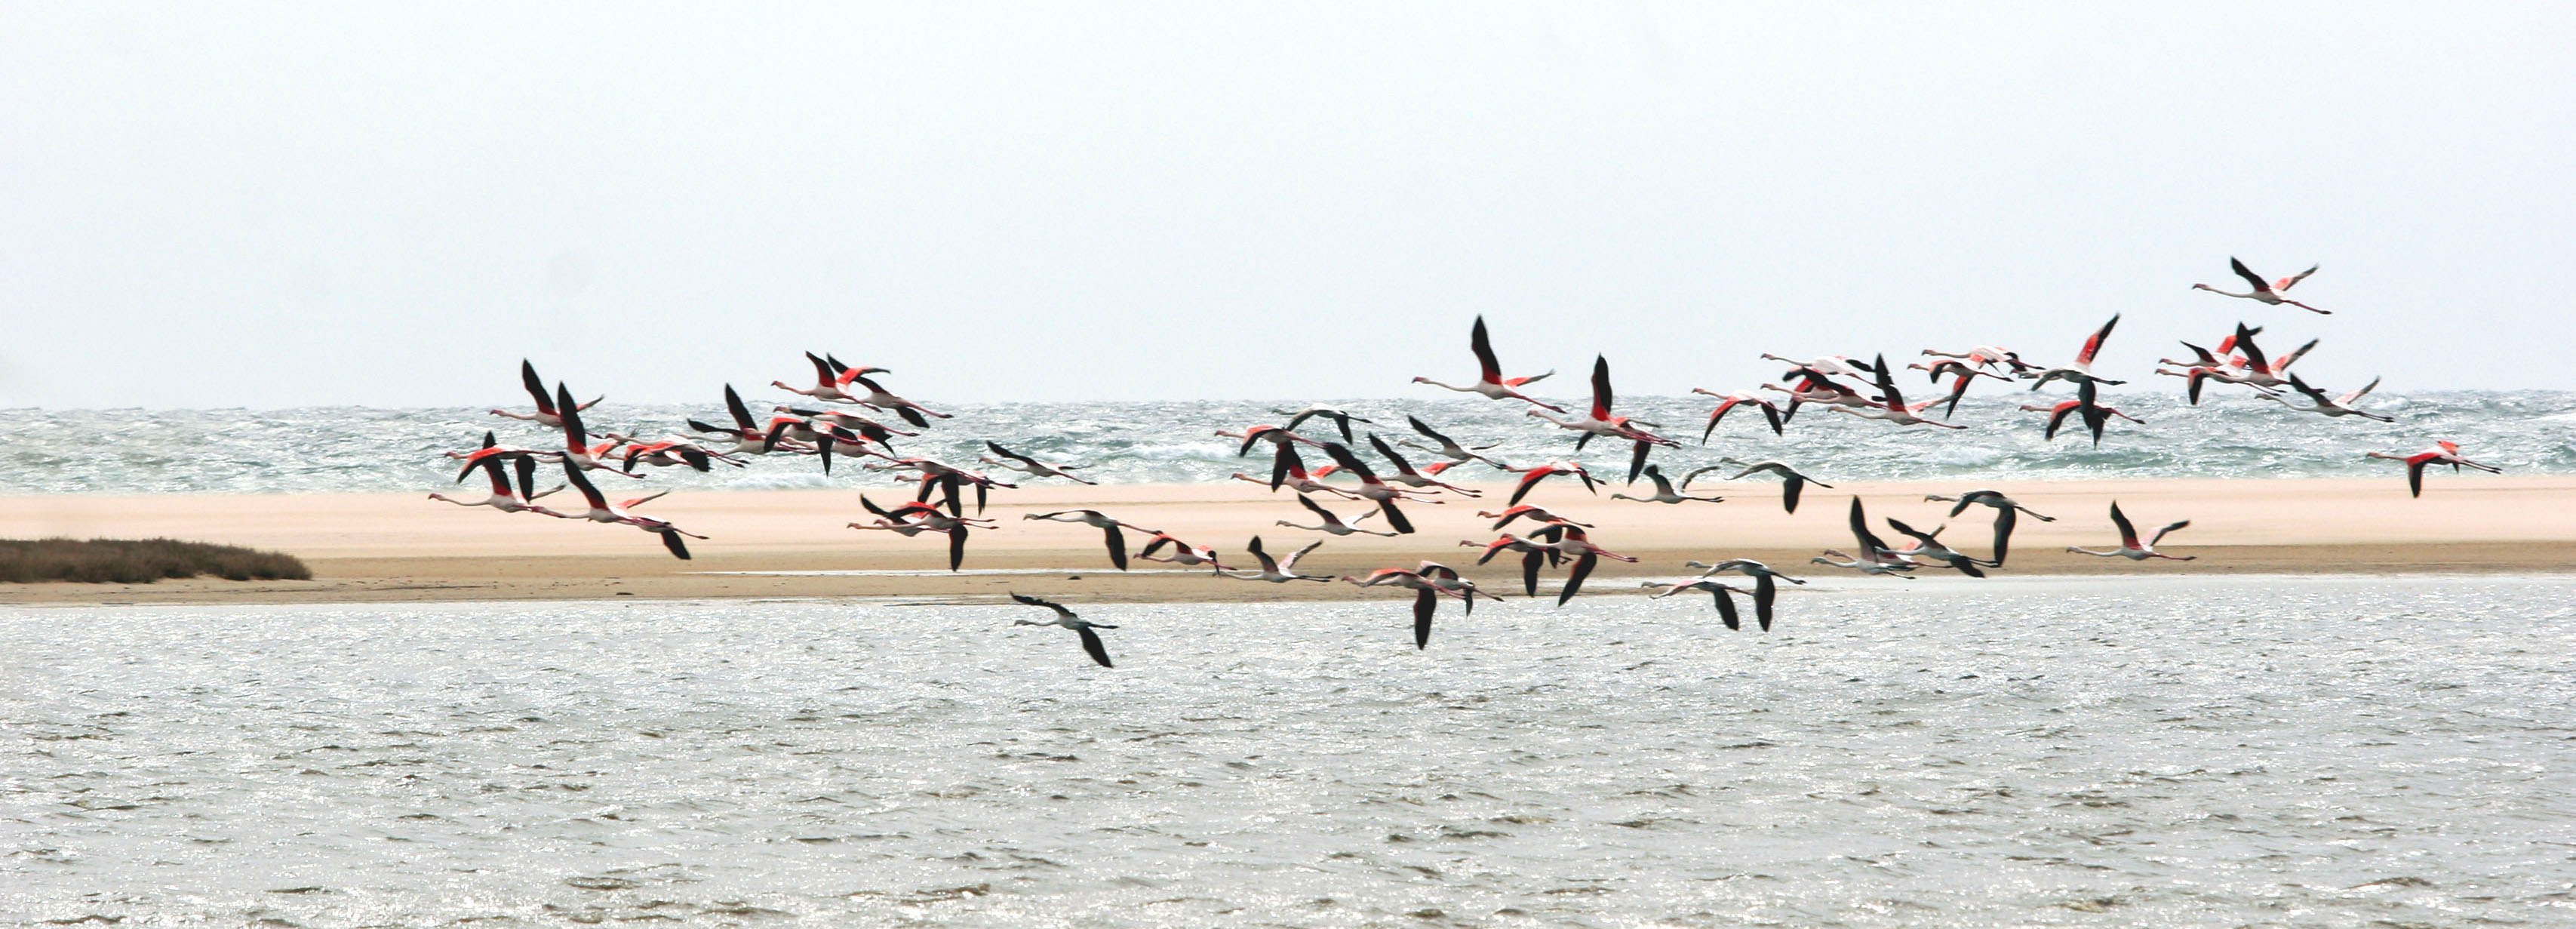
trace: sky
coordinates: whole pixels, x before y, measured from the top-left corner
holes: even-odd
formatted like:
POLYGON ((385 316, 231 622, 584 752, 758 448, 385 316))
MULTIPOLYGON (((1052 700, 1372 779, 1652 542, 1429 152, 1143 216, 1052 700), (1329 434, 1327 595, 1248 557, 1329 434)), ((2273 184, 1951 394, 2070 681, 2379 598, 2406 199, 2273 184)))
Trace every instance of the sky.
POLYGON ((1579 395, 1593 354, 1609 356, 1623 395, 1752 388, 1781 369, 1758 355, 1865 355, 2002 343, 2041 363, 2064 361, 2104 318, 2124 316, 2098 367, 2132 375, 2249 320, 2284 346, 2322 337, 2302 373, 2338 389, 2384 374, 2384 391, 2576 386, 2560 356, 2576 335, 2576 4, 2177 3, 533 4, 19 4, 0 11, 0 408, 444 406, 514 402, 520 358, 583 392, 636 402, 714 402, 722 384, 810 383, 805 349, 892 369, 888 387, 924 401, 1449 397, 1410 378, 1473 379, 1468 323, 1486 315, 1509 374, 1562 370, 1552 395, 1579 395), (2193 282, 2239 289, 2230 255, 2273 277, 2323 265, 2297 292, 2331 317, 2192 291, 2193 282))

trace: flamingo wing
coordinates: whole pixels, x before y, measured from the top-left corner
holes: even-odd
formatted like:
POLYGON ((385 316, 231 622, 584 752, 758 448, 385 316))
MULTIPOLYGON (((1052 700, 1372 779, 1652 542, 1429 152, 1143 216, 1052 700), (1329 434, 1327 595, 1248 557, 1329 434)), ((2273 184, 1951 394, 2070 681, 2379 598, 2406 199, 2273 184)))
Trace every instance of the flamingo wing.
POLYGON ((2272 286, 2275 291, 2286 291, 2317 271, 2319 266, 2313 265, 2310 268, 2291 276, 2281 279, 2272 286))
POLYGON ((544 384, 530 361, 523 359, 521 373, 523 387, 534 399, 538 413, 551 415, 556 413, 557 408, 545 389, 544 384))
POLYGON ((1502 385, 1502 376, 1498 360, 1491 346, 1487 325, 1480 314, 1475 320, 1471 330, 1471 349, 1479 362, 1481 370, 1480 376, 1483 383, 1502 385))
POLYGON ((2077 363, 2088 366, 2092 364, 2102 344, 2120 321, 2120 315, 2116 314, 2087 340, 2077 357, 2077 363))
POLYGON ((1613 400, 1608 364, 1604 356, 1596 355, 1596 362, 1592 377, 1593 397, 1592 418, 1596 420, 1609 421, 1613 400))
POLYGON ((2139 542, 2135 529, 2119 508, 2116 501, 2111 504, 2110 515, 2121 535, 2124 548, 2140 548, 2139 542))
POLYGON ((1114 667, 1103 642, 1096 632, 1086 626, 1077 626, 1076 630, 1084 650, 1096 663, 1103 667, 1114 667))
POLYGON ((2272 290, 2269 282, 2249 269, 2238 259, 2231 255, 2230 264, 2232 271, 2249 282, 2257 293, 2269 294, 2272 290))

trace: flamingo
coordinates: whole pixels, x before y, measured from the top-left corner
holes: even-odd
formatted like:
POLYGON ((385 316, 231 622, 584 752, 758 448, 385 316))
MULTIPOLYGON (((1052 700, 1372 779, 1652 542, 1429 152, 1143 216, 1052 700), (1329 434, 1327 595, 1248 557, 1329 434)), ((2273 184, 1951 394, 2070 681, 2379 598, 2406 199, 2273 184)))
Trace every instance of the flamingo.
POLYGON ((2044 522, 2053 522, 2055 518, 2038 513, 1992 489, 1976 489, 1956 497, 1937 495, 1926 495, 1925 501, 1956 502, 1949 514, 1952 518, 1959 517, 1970 505, 1983 505, 1994 509, 1998 512, 1994 522, 1993 564, 2001 567, 2006 555, 2010 537, 2017 523, 2017 512, 2026 513, 2044 522))
POLYGON ((1334 578, 1328 575, 1300 575, 1295 573, 1295 562, 1324 543, 1320 540, 1314 541, 1292 553, 1284 559, 1274 560, 1264 549, 1259 536, 1255 535, 1251 540, 1247 550, 1261 566, 1258 571, 1218 571, 1219 576, 1237 579, 1281 583, 1301 581, 1331 582, 1334 578))
POLYGON ((2094 447, 2098 447, 2103 429, 2110 417, 2116 417, 2143 425, 2145 421, 2096 402, 2096 391, 2093 382, 2087 381, 2079 385, 2077 398, 2060 402, 2048 407, 2021 405, 2020 410, 2050 413, 2043 438, 2051 441, 2070 415, 2079 415, 2091 433, 2094 447))
POLYGON ((1610 495, 1612 499, 1629 500, 1638 502, 1676 504, 1684 502, 1722 502, 1724 498, 1715 496, 1705 497, 1688 496, 1675 490, 1673 484, 1660 470, 1659 466, 1649 464, 1644 470, 1644 474, 1652 480, 1656 491, 1647 497, 1637 497, 1615 492, 1610 495))
POLYGON ((605 464, 601 459, 609 455, 621 442, 614 440, 591 446, 578 408, 572 401, 572 394, 567 387, 559 382, 557 409, 566 441, 566 448, 560 455, 565 464, 585 470, 599 470, 639 479, 643 476, 620 471, 605 464))
POLYGON ((1890 518, 1886 520, 1890 528, 1913 539, 1913 543, 1892 553, 1899 557, 1924 559, 1953 568, 1971 577, 1982 578, 1986 576, 1980 566, 1994 567, 2000 564, 1975 558, 1950 548, 1936 538, 1945 527, 1937 527, 1929 533, 1920 532, 1898 519, 1890 518))
POLYGON ((913 527, 913 531, 901 532, 909 536, 921 531, 938 532, 948 536, 949 568, 953 573, 961 567, 966 543, 973 529, 996 529, 990 521, 956 515, 942 511, 935 505, 920 501, 906 503, 890 510, 878 507, 861 495, 862 506, 879 517, 879 525, 850 524, 851 528, 867 529, 871 528, 892 529, 899 527, 913 527))
POLYGON ((1847 356, 1835 355, 1822 356, 1806 361, 1765 353, 1759 357, 1791 364, 1796 369, 1783 377, 1797 377, 1797 370, 1810 371, 1820 375, 1864 379, 1884 368, 1883 355, 1876 366, 1847 356))
POLYGON ((1635 564, 1637 558, 1609 551, 1591 543, 1583 528, 1557 522, 1533 531, 1530 537, 1553 536, 1549 541, 1527 543, 1533 547, 1551 550, 1556 555, 1574 560, 1557 602, 1560 607, 1573 597, 1601 559, 1605 557, 1635 564))
POLYGON ((1946 360, 1930 364, 1914 363, 1907 366, 1908 370, 1922 370, 1928 372, 1930 383, 1938 384, 1941 377, 1946 374, 1953 375, 1954 379, 1944 401, 1944 418, 1954 416, 1956 405, 1977 377, 1986 377, 2008 382, 2011 378, 1976 369, 1961 361, 1946 360))
POLYGON ((1695 561, 1684 562, 1686 566, 1704 569, 1702 579, 1730 571, 1752 577, 1756 583, 1753 598, 1759 623, 1765 632, 1770 628, 1773 604, 1777 593, 1777 581, 1785 580, 1792 584, 1805 585, 1806 581, 1780 573, 1759 561, 1748 559, 1728 559, 1713 565, 1695 561))
MULTIPOLYGON (((541 379, 530 361, 523 359, 521 371, 523 386, 534 400, 536 413, 522 414, 499 409, 490 410, 491 415, 533 422, 549 428, 561 428, 562 420, 554 398, 548 394, 541 379)), ((577 411, 586 410, 604 400, 604 395, 572 408, 577 411)))
POLYGON ((1588 491, 1597 494, 1597 482, 1580 464, 1568 461, 1559 461, 1518 470, 1523 475, 1506 504, 1516 505, 1540 480, 1558 474, 1571 474, 1579 478, 1588 491))
MULTIPOLYGON (((1702 579, 1669 585, 1651 581, 1643 582, 1641 586, 1648 588, 1664 588, 1658 593, 1651 595, 1650 599, 1658 599, 1691 590, 1709 591, 1713 596, 1716 608, 1725 626, 1732 631, 1741 629, 1740 617, 1729 593, 1751 596, 1755 593, 1711 580, 1702 579)), ((1767 610, 1758 620, 1761 630, 1769 632, 1770 620, 1767 610)))
POLYGON ((2035 375, 2032 390, 2037 390, 2053 381, 2061 379, 2076 383, 2095 382, 2117 385, 2126 382, 2099 378, 2091 372, 2091 367, 2104 341, 2120 321, 2120 315, 2116 314, 2085 342, 2073 362, 2065 366, 2046 369, 2035 375))
POLYGON ((1638 427, 1659 427, 1655 424, 1610 415, 1614 397, 1606 357, 1597 355, 1592 375, 1593 399, 1587 418, 1562 420, 1537 409, 1525 411, 1526 415, 1542 419, 1563 428, 1580 432, 1575 446, 1578 452, 1595 436, 1608 436, 1626 439, 1634 443, 1628 479, 1632 484, 1640 474, 1652 446, 1677 446, 1673 440, 1659 436, 1638 427))
POLYGON ((1480 365, 1479 381, 1469 386, 1459 386, 1436 381, 1426 377, 1415 377, 1412 382, 1439 387, 1453 391, 1475 393, 1490 399, 1518 399, 1540 407, 1562 413, 1564 409, 1524 395, 1514 389, 1553 375, 1553 369, 1540 375, 1508 379, 1502 377, 1501 368, 1492 347, 1484 318, 1478 315, 1471 330, 1471 348, 1480 365))
POLYGON ((1379 510, 1368 510, 1347 524, 1304 494, 1299 494, 1298 499, 1302 506, 1319 517, 1321 524, 1314 526, 1299 525, 1283 520, 1276 521, 1277 525, 1305 530, 1326 532, 1338 536, 1361 534, 1385 537, 1394 537, 1401 534, 1397 532, 1378 532, 1359 528, 1354 524, 1379 514, 1379 510))
POLYGON ((1692 393, 1721 398, 1720 402, 1710 415, 1703 437, 1703 446, 1707 443, 1715 427, 1729 411, 1740 405, 1751 405, 1761 409, 1766 420, 1777 436, 1784 435, 1784 422, 1779 408, 1768 400, 1747 392, 1740 391, 1722 394, 1703 388, 1694 388, 1692 393))
POLYGON ((1414 590, 1414 640, 1418 650, 1426 649, 1439 597, 1448 592, 1416 571, 1400 568, 1386 568, 1372 571, 1365 577, 1342 576, 1338 580, 1362 587, 1393 586, 1414 590))
POLYGON ((1436 476, 1458 462, 1447 460, 1431 463, 1420 472, 1377 435, 1372 433, 1370 443, 1377 452, 1396 467, 1396 473, 1384 476, 1386 481, 1416 488, 1433 488, 1452 492, 1469 497, 1481 496, 1481 491, 1436 480, 1436 476))
POLYGON ((1450 595, 1459 597, 1464 605, 1464 614, 1472 616, 1473 607, 1478 597, 1499 601, 1505 598, 1484 591, 1453 568, 1437 562, 1426 560, 1419 563, 1414 572, 1425 582, 1450 595))
POLYGON ((1075 464, 1046 464, 1024 455, 1011 451, 989 440, 984 444, 994 454, 1003 457, 999 459, 989 456, 979 456, 980 461, 1041 477, 1060 477, 1083 485, 1097 485, 1095 482, 1067 472, 1088 466, 1075 464))
POLYGON ((2261 395, 2294 410, 2319 414, 2330 417, 2357 416, 2385 423, 2394 421, 2393 417, 2363 411, 2351 406, 2377 387, 2381 380, 2376 377, 2362 388, 2344 394, 2336 398, 2330 398, 2321 390, 2306 384, 2295 373, 2288 377, 2292 388, 2309 399, 2312 405, 2304 408, 2273 394, 2261 395))
POLYGON ((1045 621, 1015 619, 1012 625, 1059 626, 1073 630, 1078 634, 1083 650, 1101 667, 1114 667, 1102 640, 1094 630, 1099 629, 1117 629, 1116 625, 1100 624, 1080 619, 1074 612, 1057 603, 1012 592, 1009 596, 1017 603, 1051 609, 1056 615, 1054 619, 1045 621))
POLYGON ((2024 362, 2016 352, 1997 346, 1986 345, 1974 347, 1963 353, 1950 353, 1929 349, 1922 350, 1921 355, 1928 357, 1957 359, 1982 369, 1991 370, 2000 368, 2018 374, 2024 371, 2036 370, 2036 366, 2024 362))
MULTIPOLYGON (((728 382, 724 389, 727 409, 735 424, 732 428, 716 426, 694 419, 685 420, 693 431, 706 434, 729 436, 735 440, 734 447, 722 450, 725 454, 744 455, 758 455, 770 453, 780 444, 770 438, 769 431, 754 419, 734 388, 728 382)), ((804 450, 803 442, 791 441, 786 444, 790 451, 804 450)))
MULTIPOLYGON (((667 549, 679 560, 692 559, 681 537, 704 539, 708 537, 684 531, 667 521, 631 513, 630 509, 665 495, 665 491, 611 505, 597 488, 582 474, 585 469, 570 459, 562 462, 569 483, 581 493, 588 503, 588 511, 578 515, 547 511, 540 511, 559 518, 584 519, 595 522, 630 525, 659 536, 667 549)), ((567 403, 558 408, 570 408, 567 403)))
POLYGON ((853 369, 842 373, 838 379, 838 384, 844 386, 855 383, 868 389, 868 395, 853 398, 853 402, 876 409, 894 412, 908 423, 918 428, 928 428, 926 416, 945 419, 953 418, 953 414, 939 413, 912 401, 892 394, 862 373, 862 369, 853 369))
POLYGON ((1899 576, 1922 566, 1898 555, 1870 530, 1861 501, 1856 495, 1852 500, 1847 522, 1855 537, 1859 555, 1847 555, 1837 550, 1827 550, 1822 557, 1811 558, 1812 562, 1857 570, 1866 575, 1899 576), (1849 561, 1836 561, 1832 558, 1847 558, 1849 561))
POLYGON ((1873 402, 1849 387, 1814 374, 1809 374, 1793 388, 1766 383, 1759 388, 1787 394, 1788 402, 1782 409, 1781 419, 1784 423, 1793 418, 1798 407, 1806 402, 1832 406, 1862 408, 1873 406, 1873 402))
POLYGON ((2122 536, 2122 545, 2119 549, 2099 551, 2073 546, 2067 548, 2067 552, 2106 557, 2122 557, 2134 560, 2144 560, 2152 558, 2172 560, 2193 560, 2197 556, 2171 556, 2154 551, 2153 546, 2171 532, 2185 528, 2190 524, 2189 520, 2178 521, 2160 529, 2143 543, 2139 540, 2136 530, 2114 501, 2110 508, 2110 517, 2122 536))
POLYGON ((2288 304, 2317 313, 2330 315, 2330 311, 2317 308, 2281 295, 2318 269, 2314 266, 2293 276, 2282 278, 2275 282, 2269 282, 2249 269, 2239 260, 2232 256, 2230 260, 2231 270, 2252 285, 2252 291, 2245 293, 2228 292, 2206 284, 2194 284, 2193 289, 2205 290, 2225 296, 2250 299, 2270 305, 2288 304))
POLYGON ((1296 493, 1318 493, 1329 494, 1345 499, 1358 499, 1358 494, 1322 483, 1304 469, 1302 460, 1291 446, 1281 445, 1274 462, 1274 472, 1271 479, 1267 481, 1241 473, 1232 474, 1230 478, 1267 486, 1274 492, 1284 485, 1296 493))
POLYGON ((1156 531, 1124 523, 1097 510, 1087 509, 1076 509, 1037 514, 1023 514, 1023 520, 1053 521, 1086 525, 1104 530, 1106 545, 1113 565, 1119 570, 1128 570, 1128 560, 1122 528, 1132 528, 1159 535, 1156 531))
POLYGON ((815 386, 809 389, 795 387, 783 381, 773 381, 772 386, 822 401, 858 403, 860 398, 845 391, 842 375, 851 370, 872 373, 884 372, 885 369, 873 368, 851 369, 808 351, 804 353, 815 368, 817 380, 815 386))
POLYGON ((1593 524, 1576 521, 1553 513, 1540 506, 1523 504, 1511 506, 1500 512, 1477 512, 1477 516, 1496 520, 1491 528, 1498 531, 1516 519, 1526 517, 1537 523, 1565 523, 1585 528, 1596 528, 1593 524))
MULTIPOLYGON (((541 507, 532 505, 532 501, 562 490, 562 485, 543 492, 534 491, 532 478, 537 459, 524 455, 509 459, 515 467, 518 482, 515 488, 502 464, 505 456, 495 455, 481 458, 468 466, 468 470, 479 468, 486 471, 492 487, 489 497, 480 501, 459 500, 434 492, 428 495, 431 499, 469 507, 488 506, 500 512, 511 513, 532 511, 557 515, 541 507)), ((485 438, 487 448, 493 448, 493 437, 488 431, 485 438)))
POLYGON ((2458 454, 2458 444, 2445 440, 2436 442, 2434 447, 2408 455, 2378 452, 2368 452, 2365 457, 2404 461, 2407 467, 2410 496, 2420 497, 2423 471, 2428 464, 2450 464, 2456 472, 2463 466, 2500 474, 2501 468, 2468 460, 2458 454))
POLYGON ((1562 559, 1561 554, 1548 546, 1519 538, 1506 533, 1491 543, 1481 543, 1465 540, 1459 542, 1459 546, 1483 549, 1476 564, 1483 565, 1505 550, 1523 554, 1521 566, 1526 596, 1536 597, 1538 572, 1542 561, 1549 562, 1551 566, 1562 559))
POLYGON ((1722 469, 1722 465, 1741 466, 1741 471, 1725 479, 1737 480, 1759 473, 1771 473, 1779 476, 1783 482, 1782 500, 1785 512, 1794 513, 1805 485, 1812 483, 1816 486, 1831 489, 1833 485, 1826 484, 1808 477, 1782 462, 1771 460, 1748 462, 1730 457, 1721 457, 1720 465, 1704 466, 1685 475, 1681 485, 1686 489, 1699 475, 1722 469))
POLYGON ((1383 482, 1349 449, 1337 443, 1326 443, 1325 449, 1335 460, 1339 467, 1358 477, 1362 484, 1351 493, 1356 497, 1376 502, 1390 527, 1397 532, 1407 534, 1413 532, 1412 524, 1394 504, 1399 500, 1420 499, 1383 482))
POLYGON ((1373 421, 1359 417, 1339 407, 1320 404, 1312 404, 1295 412, 1272 409, 1275 414, 1290 417, 1284 425, 1286 429, 1293 430, 1310 418, 1321 417, 1333 421, 1346 443, 1355 441, 1351 422, 1372 423, 1373 421))
POLYGON ((1890 422, 1899 425, 1930 425, 1961 430, 1967 427, 1925 418, 1921 414, 1940 401, 1930 400, 1908 405, 1896 386, 1882 356, 1875 375, 1876 385, 1882 396, 1877 405, 1859 407, 1840 405, 1829 408, 1843 413, 1890 422))
POLYGON ((1469 448, 1461 445, 1423 422, 1419 418, 1408 415, 1406 420, 1416 432, 1437 442, 1439 446, 1428 446, 1408 440, 1399 440, 1399 444, 1415 449, 1437 453, 1450 460, 1462 462, 1472 460, 1481 461, 1498 468, 1509 470, 1509 465, 1475 453, 1498 446, 1488 445, 1469 448))
POLYGON ((1138 559, 1187 566, 1210 565, 1213 573, 1220 573, 1228 569, 1220 562, 1212 548, 1203 546, 1193 546, 1163 532, 1153 532, 1152 537, 1137 554, 1138 559), (1153 553, 1167 546, 1174 551, 1170 557, 1156 558, 1153 553))

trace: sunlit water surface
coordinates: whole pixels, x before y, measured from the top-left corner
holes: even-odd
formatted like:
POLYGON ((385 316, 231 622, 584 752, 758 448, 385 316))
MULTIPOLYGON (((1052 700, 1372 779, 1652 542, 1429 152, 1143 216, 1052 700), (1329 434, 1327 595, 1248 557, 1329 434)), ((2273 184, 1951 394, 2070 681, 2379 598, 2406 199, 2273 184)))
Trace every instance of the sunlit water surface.
POLYGON ((1065 630, 1007 625, 1026 608, 741 602, 0 610, 0 922, 121 920, 123 925, 559 925, 563 924, 1063 926, 2435 926, 2576 924, 2576 582, 2560 579, 2030 581, 1875 584, 1785 594, 1775 633, 1726 633, 1702 600, 1588 596, 1563 610, 1517 601, 1444 618, 1428 652, 1409 648, 1405 603, 1077 606, 1104 623, 1118 669, 1089 666, 1065 630))

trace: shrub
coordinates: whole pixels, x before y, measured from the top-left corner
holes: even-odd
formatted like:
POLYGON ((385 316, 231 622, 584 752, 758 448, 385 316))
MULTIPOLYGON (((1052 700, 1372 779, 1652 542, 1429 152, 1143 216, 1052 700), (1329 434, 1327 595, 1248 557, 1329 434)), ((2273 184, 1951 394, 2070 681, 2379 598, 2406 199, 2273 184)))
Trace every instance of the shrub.
POLYGON ((133 540, 51 538, 39 540, 0 540, 0 582, 72 581, 94 583, 149 583, 165 578, 185 578, 208 574, 231 580, 311 579, 311 572, 298 558, 282 553, 264 552, 242 547, 165 539, 133 540))

